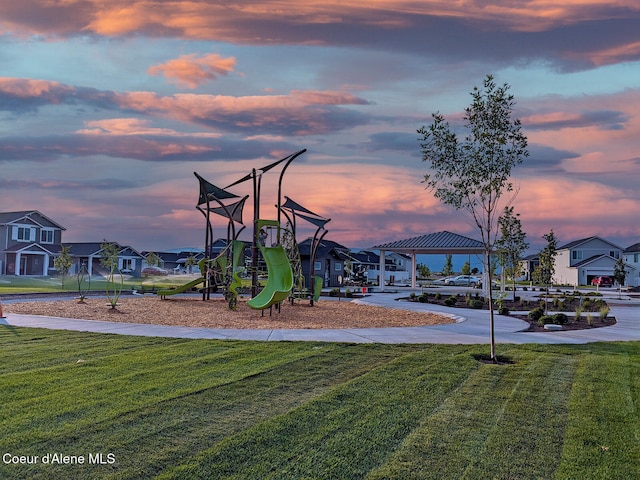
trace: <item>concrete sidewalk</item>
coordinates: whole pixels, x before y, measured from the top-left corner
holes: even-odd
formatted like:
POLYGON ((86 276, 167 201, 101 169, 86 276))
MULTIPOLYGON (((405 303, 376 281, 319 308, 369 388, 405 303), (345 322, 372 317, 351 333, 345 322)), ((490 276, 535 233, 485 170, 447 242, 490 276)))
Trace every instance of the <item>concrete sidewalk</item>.
MULTIPOLYGON (((0 320, 0 325, 81 331, 88 332, 161 337, 204 339, 223 339, 269 341, 315 341, 357 343, 414 344, 429 343, 452 344, 489 344, 489 327, 488 312, 480 310, 459 309, 415 302, 403 302, 395 300, 401 295, 378 293, 354 301, 363 304, 387 307, 393 315, 393 309, 432 312, 446 315, 455 319, 456 323, 436 326, 350 329, 288 329, 272 330, 193 328, 185 327, 67 319, 62 318, 16 314, 7 314, 6 318, 0 320)), ((522 331, 528 328, 528 323, 511 317, 496 315, 494 329, 496 343, 580 344, 604 341, 640 341, 640 301, 611 301, 611 314, 617 318, 617 325, 586 330, 536 333, 522 331)))

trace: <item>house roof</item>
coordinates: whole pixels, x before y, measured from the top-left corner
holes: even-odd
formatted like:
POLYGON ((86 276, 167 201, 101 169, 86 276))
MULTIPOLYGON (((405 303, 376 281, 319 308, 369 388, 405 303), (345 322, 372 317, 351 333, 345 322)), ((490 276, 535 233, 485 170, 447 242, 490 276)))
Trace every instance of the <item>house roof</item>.
POLYGON ((558 250, 568 250, 572 249, 592 240, 596 239, 606 243, 620 250, 620 247, 613 243, 609 241, 598 236, 592 236, 590 237, 581 239, 570 242, 562 246, 558 247, 557 251, 558 250))
POLYGON ((446 231, 438 232, 411 238, 377 245, 371 248, 386 251, 407 252, 429 254, 480 254, 484 253, 484 245, 479 241, 457 234, 446 231))
POLYGON ((615 261, 613 258, 608 255, 604 254, 599 254, 601 255, 595 255, 581 261, 577 263, 572 266, 573 268, 577 268, 582 267, 595 261, 602 258, 607 258, 612 260, 615 261))
POLYGON ((17 221, 28 218, 35 223, 41 226, 57 228, 61 230, 67 230, 62 226, 36 210, 26 210, 28 211, 4 212, 0 212, 0 225, 4 225, 17 222, 17 221))
MULTIPOLYGON (((336 252, 344 251, 345 252, 349 252, 348 248, 336 242, 329 240, 322 240, 319 245, 316 252, 316 258, 327 256, 332 250, 336 252)), ((310 254, 311 244, 312 238, 308 238, 298 244, 299 251, 301 256, 309 256, 310 254)))
POLYGON ((10 247, 2 252, 9 253, 19 253, 17 252, 31 253, 37 251, 42 251, 49 254, 54 255, 60 250, 60 245, 49 245, 53 248, 47 248, 44 246, 36 243, 32 243, 27 245, 21 244, 17 244, 10 247), (55 252, 51 251, 55 249, 55 252))
MULTIPOLYGON (((105 242, 64 242, 63 245, 70 247, 69 251, 70 255, 77 257, 91 256, 99 254, 102 250, 102 244, 105 242)), ((119 248, 119 255, 126 251, 138 256, 143 256, 130 246, 122 246, 116 242, 112 242, 119 248)))
POLYGON ((640 252, 640 243, 635 243, 637 244, 632 245, 624 250, 624 253, 629 253, 640 252))

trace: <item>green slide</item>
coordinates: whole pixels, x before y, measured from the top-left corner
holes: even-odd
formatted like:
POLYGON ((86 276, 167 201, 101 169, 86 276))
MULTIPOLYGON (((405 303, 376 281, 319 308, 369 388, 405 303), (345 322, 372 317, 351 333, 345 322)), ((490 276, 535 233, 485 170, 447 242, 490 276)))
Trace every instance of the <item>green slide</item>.
POLYGON ((266 286, 259 294, 247 301, 247 303, 252 309, 263 310, 287 299, 294 285, 293 272, 289 260, 285 251, 281 245, 270 247, 259 245, 260 250, 267 265, 268 277, 266 286))
MULTIPOLYGON (((156 294, 162 298, 162 299, 167 296, 185 292, 190 290, 197 285, 204 282, 205 280, 204 276, 203 276, 186 284, 175 288, 160 290, 156 294)), ((206 263, 206 259, 202 258, 198 263, 198 266, 202 276, 204 273, 206 263)))
POLYGON ((237 269, 241 258, 244 252, 244 243, 236 239, 233 243, 233 258, 232 263, 233 275, 232 273, 233 281, 229 286, 229 292, 230 290, 237 299, 238 294, 237 289, 242 286, 242 280, 237 272, 237 269))
POLYGON ((162 298, 172 295, 185 292, 190 290, 197 285, 205 281, 205 277, 201 277, 181 286, 174 288, 170 289, 160 290, 156 294, 162 298))
POLYGON ((314 275, 314 294, 313 299, 316 303, 317 302, 320 296, 322 291, 322 287, 324 282, 322 277, 316 275, 315 277, 314 275))

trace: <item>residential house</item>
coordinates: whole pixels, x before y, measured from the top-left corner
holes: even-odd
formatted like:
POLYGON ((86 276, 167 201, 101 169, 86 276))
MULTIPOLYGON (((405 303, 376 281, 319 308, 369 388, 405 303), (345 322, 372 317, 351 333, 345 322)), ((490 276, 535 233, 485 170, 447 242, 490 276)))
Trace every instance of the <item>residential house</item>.
POLYGON ((525 280, 528 281, 533 281, 533 273, 540 264, 539 254, 532 254, 523 258, 520 263, 521 269, 521 276, 517 279, 521 281, 525 280))
MULTIPOLYGON (((72 266, 69 272, 71 274, 77 274, 84 263, 90 276, 101 275, 105 276, 109 273, 105 267, 103 267, 100 261, 103 253, 102 242, 71 242, 63 245, 70 247, 69 253, 72 258, 72 266)), ((140 277, 142 268, 143 256, 133 248, 128 246, 122 246, 115 242, 113 242, 118 248, 118 267, 121 272, 136 277, 140 277)))
POLYGON ((0 274, 7 275, 19 275, 46 276, 55 271, 54 262, 61 249, 62 239, 62 232, 66 229, 37 210, 0 213, 0 274))
POLYGON ((623 249, 609 241, 597 236, 572 241, 558 248, 555 260, 555 267, 554 282, 560 284, 577 285, 589 285, 594 277, 604 275, 613 277, 615 262, 622 257, 623 249))
MULTIPOLYGON (((159 267, 174 273, 199 273, 197 262, 204 257, 204 252, 202 249, 190 248, 179 248, 160 252, 152 252, 160 258, 160 263, 159 267), (191 265, 187 265, 189 257, 194 259, 191 265)), ((142 252, 145 259, 150 252, 142 252)), ((144 262, 143 262, 143 268, 148 265, 144 262)))
MULTIPOLYGON (((411 257, 405 254, 396 252, 389 252, 385 257, 385 284, 391 285, 403 283, 410 283, 411 269, 411 257)), ((378 284, 380 273, 380 255, 370 250, 362 250, 360 251, 352 251, 350 254, 352 258, 353 270, 361 272, 364 275, 366 283, 373 283, 378 284)))
POLYGON ((631 287, 640 287, 640 243, 637 243, 623 250, 623 261, 632 268, 629 270, 626 281, 627 285, 631 287))
MULTIPOLYGON (((313 275, 322 277, 324 281, 323 287, 335 287, 340 286, 340 278, 344 279, 344 271, 345 261, 348 257, 349 249, 335 242, 327 240, 322 240, 317 249, 313 269, 313 275)), ((305 285, 311 285, 310 278, 310 270, 311 244, 312 240, 309 238, 298 244, 300 255, 302 270, 305 280, 305 285)))

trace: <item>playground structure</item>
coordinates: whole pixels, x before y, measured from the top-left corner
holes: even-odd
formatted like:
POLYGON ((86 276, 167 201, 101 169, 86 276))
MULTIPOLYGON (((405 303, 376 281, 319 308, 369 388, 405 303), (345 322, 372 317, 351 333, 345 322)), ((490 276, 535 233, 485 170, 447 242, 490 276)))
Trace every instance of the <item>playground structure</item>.
POLYGON ((244 228, 242 211, 249 194, 241 197, 227 190, 250 179, 253 183, 253 231, 251 247, 251 298, 246 302, 251 308, 262 311, 273 306, 279 307, 284 300, 304 297, 310 297, 311 306, 318 299, 322 286, 322 278, 313 276, 314 259, 318 244, 327 232, 324 227, 328 221, 286 197, 286 203, 282 205, 282 181, 287 167, 307 149, 297 152, 259 169, 253 169, 251 173, 223 188, 218 187, 195 172, 200 191, 197 208, 205 217, 205 239, 204 258, 199 261, 200 277, 177 288, 157 291, 160 298, 192 290, 201 284, 202 300, 209 300, 211 292, 221 291, 230 308, 234 309, 237 305, 238 289, 243 285, 239 272, 244 266, 245 243, 237 239, 244 228), (304 219, 318 226, 313 241, 310 269, 311 289, 305 289, 298 247, 295 237, 296 217, 304 219), (278 183, 277 219, 260 219, 260 195, 262 175, 278 165, 282 165, 278 183), (214 241, 211 213, 227 218, 227 230, 225 246, 219 253, 214 254, 214 241), (261 259, 266 267, 267 279, 266 285, 260 290, 259 280, 261 259), (276 237, 272 245, 267 245, 263 235, 267 228, 276 231, 276 237), (283 232, 282 215, 287 219, 290 229, 283 232))

